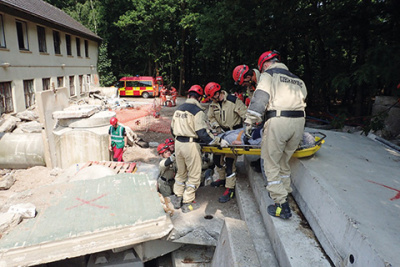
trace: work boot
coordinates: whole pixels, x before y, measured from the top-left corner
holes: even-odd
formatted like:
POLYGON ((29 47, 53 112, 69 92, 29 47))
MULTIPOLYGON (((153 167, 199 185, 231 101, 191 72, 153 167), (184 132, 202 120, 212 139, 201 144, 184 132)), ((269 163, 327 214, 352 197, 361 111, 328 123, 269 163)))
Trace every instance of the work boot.
POLYGON ((227 202, 234 197, 235 193, 234 189, 230 189, 228 187, 220 198, 219 196, 219 202, 221 203, 225 203, 227 202))
POLYGON ((170 198, 170 200, 173 205, 175 209, 177 209, 181 208, 182 204, 182 199, 183 199, 181 195, 181 197, 175 196, 177 195, 172 195, 170 198))
POLYGON ((227 181, 223 180, 218 179, 218 180, 215 181, 210 184, 211 186, 216 187, 225 186, 225 182, 227 181))
POLYGON ((185 213, 198 209, 201 206, 196 202, 194 201, 190 203, 184 203, 181 208, 182 212, 185 213))
POLYGON ((267 210, 270 215, 276 217, 278 217, 284 219, 289 219, 292 215, 288 202, 284 202, 286 203, 280 204, 276 203, 273 205, 268 206, 267 210))

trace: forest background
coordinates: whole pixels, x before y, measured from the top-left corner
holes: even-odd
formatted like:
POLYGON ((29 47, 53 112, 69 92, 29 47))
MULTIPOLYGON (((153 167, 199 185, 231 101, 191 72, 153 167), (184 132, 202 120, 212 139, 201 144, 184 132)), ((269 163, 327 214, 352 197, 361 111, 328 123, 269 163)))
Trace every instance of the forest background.
POLYGON ((182 96, 194 83, 204 86, 211 81, 220 83, 223 89, 233 93, 242 90, 232 79, 232 71, 238 64, 245 64, 253 68, 257 67, 258 58, 263 52, 275 49, 281 53, 282 60, 292 72, 304 80, 308 90, 307 113, 322 119, 328 118, 335 124, 375 125, 370 115, 375 96, 400 96, 400 6, 400 0, 249 0, 245 1, 231 0, 45 0, 51 4, 58 7, 98 35, 103 39, 100 49, 98 68, 102 86, 111 86, 122 76, 143 75, 162 75, 166 84, 174 85, 182 96))

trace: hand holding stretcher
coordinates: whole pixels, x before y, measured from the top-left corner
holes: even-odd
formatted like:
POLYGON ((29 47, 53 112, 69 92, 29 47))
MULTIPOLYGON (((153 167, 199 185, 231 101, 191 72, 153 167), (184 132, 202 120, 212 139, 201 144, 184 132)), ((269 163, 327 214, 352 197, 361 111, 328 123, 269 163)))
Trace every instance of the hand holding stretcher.
MULTIPOLYGON (((325 144, 325 140, 326 135, 320 132, 304 132, 303 139, 297 150, 294 152, 293 157, 302 158, 311 156, 315 154, 321 147, 324 142, 325 144), (312 136, 314 138, 313 142, 309 140, 304 140, 311 137, 308 136, 312 136)), ((212 145, 202 144, 202 152, 215 153, 229 154, 242 155, 244 154, 249 155, 261 155, 261 147, 260 142, 259 144, 245 145, 231 145, 227 147, 223 148, 216 145, 212 145)), ((239 140, 240 136, 236 139, 239 140)))

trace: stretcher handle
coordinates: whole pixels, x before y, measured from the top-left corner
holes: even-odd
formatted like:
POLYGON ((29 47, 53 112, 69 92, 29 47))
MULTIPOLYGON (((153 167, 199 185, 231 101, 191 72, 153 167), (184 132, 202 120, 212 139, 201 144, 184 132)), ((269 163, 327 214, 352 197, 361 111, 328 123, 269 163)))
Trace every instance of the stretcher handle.
POLYGON ((326 135, 324 133, 320 132, 310 132, 310 134, 316 134, 316 135, 318 134, 322 136, 323 137, 319 139, 315 144, 315 146, 317 146, 321 145, 322 141, 326 138, 326 135))

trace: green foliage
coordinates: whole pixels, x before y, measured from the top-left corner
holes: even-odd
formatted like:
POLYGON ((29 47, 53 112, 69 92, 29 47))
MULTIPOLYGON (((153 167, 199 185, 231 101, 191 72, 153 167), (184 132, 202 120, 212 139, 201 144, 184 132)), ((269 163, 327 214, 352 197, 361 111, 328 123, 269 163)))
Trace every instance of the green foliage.
POLYGON ((331 123, 331 126, 335 129, 342 129, 345 125, 345 123, 347 119, 347 115, 344 113, 340 113, 339 115, 335 116, 331 123))
MULTIPOLYGON (((277 0, 264 1, 258 0, 241 1, 237 0, 103 0, 46 0, 50 3, 62 9, 102 37, 107 46, 101 54, 106 55, 108 60, 102 59, 104 64, 101 75, 106 75, 105 81, 110 80, 110 76, 117 78, 127 73, 134 75, 152 75, 161 74, 167 82, 176 86, 182 82, 184 91, 194 84, 204 85, 211 81, 219 82, 224 89, 232 91, 241 89, 233 86, 232 71, 237 64, 246 64, 252 67, 256 67, 259 55, 265 51, 275 49, 281 52, 282 60, 292 72, 302 78, 306 82, 308 93, 308 107, 316 109, 328 109, 331 103, 360 107, 356 109, 348 109, 347 117, 368 115, 370 111, 370 99, 377 95, 395 95, 398 91, 395 86, 399 83, 398 73, 400 66, 400 17, 397 13, 400 8, 400 1, 393 0, 377 1, 342 0, 341 1, 277 0)), ((342 124, 340 116, 335 123, 339 128, 342 124)))
POLYGON ((116 81, 116 79, 111 70, 112 66, 111 61, 108 57, 107 46, 107 44, 103 42, 99 48, 98 68, 98 72, 100 77, 100 85, 103 86, 112 86, 116 81))
POLYGON ((362 133, 366 134, 364 135, 368 135, 368 134, 371 130, 375 132, 376 131, 383 130, 385 127, 385 119, 387 118, 388 114, 387 112, 384 112, 380 114, 371 118, 363 127, 363 129, 362 133))

